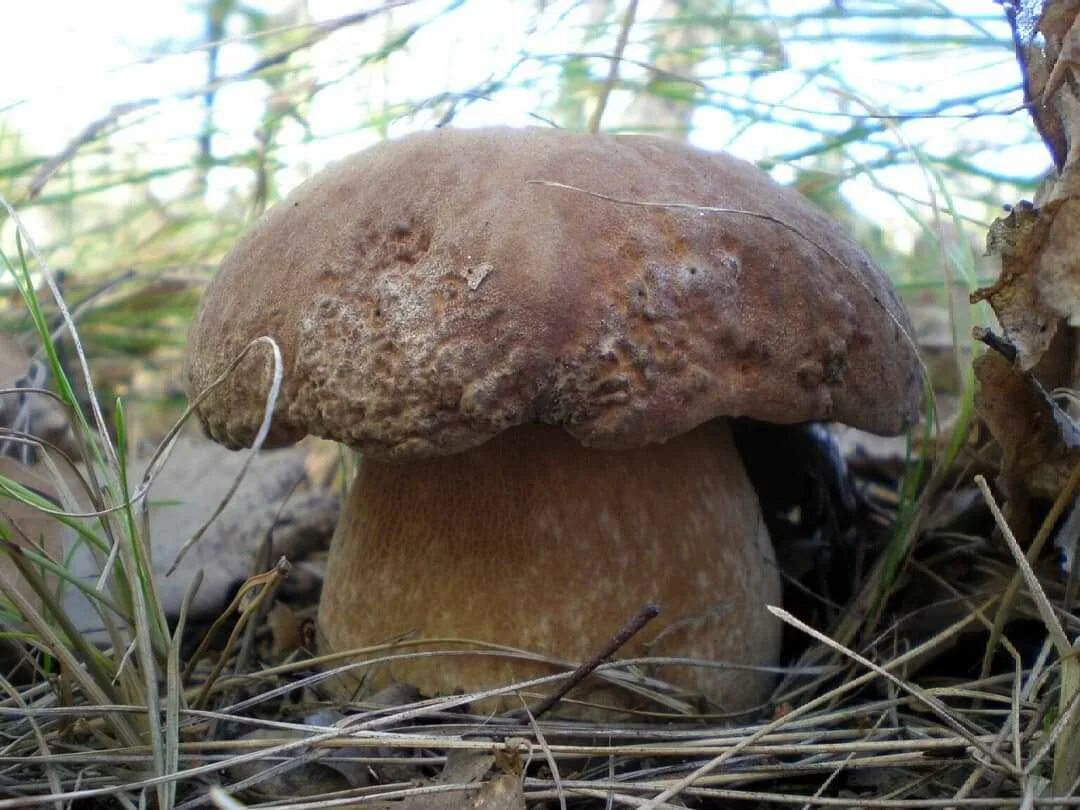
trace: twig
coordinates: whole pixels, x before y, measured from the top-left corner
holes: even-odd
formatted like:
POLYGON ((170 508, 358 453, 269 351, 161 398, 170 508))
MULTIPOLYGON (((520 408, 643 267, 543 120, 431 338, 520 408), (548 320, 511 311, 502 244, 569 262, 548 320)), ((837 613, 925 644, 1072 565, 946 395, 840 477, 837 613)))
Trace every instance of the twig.
POLYGON ((575 51, 567 51, 555 53, 532 53, 524 55, 527 59, 545 62, 555 61, 560 62, 572 59, 601 59, 611 61, 620 62, 641 68, 652 74, 674 81, 694 85, 703 90, 708 90, 707 84, 698 78, 681 74, 662 67, 654 63, 643 60, 630 58, 620 54, 601 52, 575 51))
POLYGON ((580 665, 563 683, 554 693, 540 701, 526 713, 517 712, 517 715, 525 719, 530 711, 533 719, 538 718, 548 711, 595 669, 606 661, 649 622, 660 614, 660 607, 653 603, 648 603, 642 607, 604 647, 590 659, 580 665))
POLYGON ((601 120, 611 92, 618 78, 620 64, 636 14, 638 0, 630 0, 627 7, 610 64, 607 78, 601 87, 600 95, 588 125, 588 132, 593 133, 599 132, 601 120))
POLYGON ((20 201, 23 206, 37 198, 47 183, 61 167, 72 159, 81 148, 97 139, 103 131, 114 124, 122 117, 156 102, 158 99, 144 99, 136 101, 116 104, 105 114, 85 126, 83 130, 71 139, 60 152, 54 155, 45 162, 34 175, 26 192, 20 201))
POLYGON ((992 349, 998 352, 1010 362, 1015 362, 1018 353, 1016 347, 1007 339, 999 336, 990 329, 982 326, 973 326, 971 334, 974 339, 983 343, 992 349))

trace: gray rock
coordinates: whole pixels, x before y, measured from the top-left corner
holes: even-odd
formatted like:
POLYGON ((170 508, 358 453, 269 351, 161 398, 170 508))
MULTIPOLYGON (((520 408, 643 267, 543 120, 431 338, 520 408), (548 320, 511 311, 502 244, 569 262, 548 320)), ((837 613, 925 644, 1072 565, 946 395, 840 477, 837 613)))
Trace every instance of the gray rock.
MULTIPOLYGON (((254 557, 265 538, 271 537, 270 561, 284 555, 292 561, 328 544, 340 511, 337 494, 308 489, 304 461, 309 449, 303 446, 262 452, 253 461, 236 493, 198 541, 189 548, 174 572, 167 574, 185 543, 202 527, 231 487, 247 456, 247 452, 232 452, 210 442, 182 436, 150 488, 150 548, 158 591, 166 616, 176 616, 189 585, 199 570, 203 573, 202 583, 192 602, 189 615, 193 619, 208 618, 223 609, 239 584, 263 567, 257 566, 254 557)), ((100 570, 89 553, 80 547, 73 562, 74 572, 92 582, 100 570)), ((86 600, 72 588, 66 601, 71 616, 94 614, 80 607, 86 600)), ((133 482, 141 480, 146 460, 137 463, 130 476, 133 482)))

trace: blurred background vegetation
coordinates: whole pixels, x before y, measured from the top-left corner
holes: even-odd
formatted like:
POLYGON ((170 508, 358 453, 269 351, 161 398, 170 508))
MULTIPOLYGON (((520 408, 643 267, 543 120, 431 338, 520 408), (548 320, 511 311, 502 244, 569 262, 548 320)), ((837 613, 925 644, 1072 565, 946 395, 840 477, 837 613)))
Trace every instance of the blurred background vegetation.
MULTIPOLYGON (((979 0, 640 0, 403 0, 381 3, 285 0, 80 4, 46 1, 6 8, 8 48, 0 50, 0 191, 19 211, 61 282, 105 392, 167 406, 164 419, 182 402, 178 375, 186 325, 217 260, 252 219, 306 177, 338 157, 383 138, 437 126, 528 125, 659 133, 751 159, 843 220, 893 277, 913 310, 921 343, 944 358, 935 380, 942 390, 959 387, 968 343, 968 291, 997 275, 982 258, 985 229, 1005 204, 1030 196, 1048 161, 1023 106, 1010 32, 999 5, 979 0)), ((16 295, 7 295, 0 327, 18 332, 29 326, 16 295)), ((16 248, 7 222, 0 243, 10 257, 16 248)))

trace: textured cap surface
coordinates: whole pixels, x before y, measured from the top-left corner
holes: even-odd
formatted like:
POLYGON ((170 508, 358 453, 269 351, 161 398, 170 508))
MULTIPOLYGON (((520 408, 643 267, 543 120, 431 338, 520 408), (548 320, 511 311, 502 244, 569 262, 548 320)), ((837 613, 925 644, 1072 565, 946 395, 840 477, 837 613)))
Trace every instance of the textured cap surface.
MULTIPOLYGON (((435 130, 379 145, 327 168, 269 211, 231 251, 205 295, 189 336, 187 386, 192 397, 202 391, 255 336, 271 335, 283 350, 285 378, 268 443, 281 444, 311 433, 344 442, 376 458, 403 459, 453 453, 480 444, 508 427, 533 421, 560 425, 586 445, 618 448, 660 442, 717 416, 746 416, 779 423, 832 419, 879 433, 897 433, 916 419, 920 386, 907 315, 883 274, 845 233, 818 208, 743 161, 657 137, 585 135, 550 129, 435 130)), ((198 409, 201 420, 214 439, 233 447, 250 444, 258 428, 270 378, 269 353, 259 348, 198 409)))

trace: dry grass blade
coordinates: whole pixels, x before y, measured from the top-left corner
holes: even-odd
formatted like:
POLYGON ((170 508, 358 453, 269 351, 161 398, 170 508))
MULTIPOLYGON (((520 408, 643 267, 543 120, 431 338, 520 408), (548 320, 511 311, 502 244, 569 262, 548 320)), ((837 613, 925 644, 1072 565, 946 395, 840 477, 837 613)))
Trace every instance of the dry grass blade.
MULTIPOLYGON (((183 683, 180 664, 180 652, 184 631, 186 627, 191 604, 202 580, 202 571, 199 570, 188 587, 181 605, 178 621, 170 643, 166 665, 166 689, 165 758, 166 774, 175 774, 180 768, 180 716, 182 707, 186 709, 183 692, 183 683)), ((176 781, 165 784, 166 808, 174 807, 176 796, 176 781)))
POLYGON ((215 807, 221 810, 245 810, 246 806, 232 797, 223 789, 219 786, 214 785, 210 790, 209 797, 215 807))
MULTIPOLYGON (((1073 468, 1062 489, 1049 510, 1029 548, 1025 558, 1029 564, 1034 563, 1066 510, 1073 501, 1080 483, 1080 461, 1073 468)), ((994 650, 998 644, 1024 575, 1022 570, 1017 570, 1013 576, 1006 589, 998 609, 982 663, 981 675, 985 676, 989 671, 994 650)))
POLYGON ((1007 772, 1019 777, 1020 772, 1016 765, 992 748, 986 746, 978 737, 950 712, 947 706, 939 699, 925 690, 894 675, 886 669, 844 646, 840 645, 823 633, 816 630, 781 608, 769 605, 768 610, 784 622, 811 636, 821 643, 855 661, 883 677, 895 686, 915 697, 940 717, 947 726, 1007 772))
POLYGON ((287 575, 291 566, 283 556, 271 571, 249 578, 241 587, 231 603, 215 622, 207 632, 201 644, 189 660, 183 674, 182 680, 189 680, 194 669, 205 653, 217 631, 223 628, 225 622, 235 613, 237 617, 229 636, 225 649, 218 658, 211 673, 204 682, 194 703, 196 707, 204 706, 215 682, 228 661, 229 657, 250 617, 258 614, 258 610, 268 596, 287 575))
POLYGON ((1080 691, 1080 645, 1070 642, 1051 603, 998 506, 984 477, 980 475, 975 480, 1014 558, 1038 612, 1060 658, 1060 680, 1059 709, 1061 716, 1055 753, 1053 785, 1059 795, 1068 795, 1080 775, 1080 722, 1074 722, 1073 714, 1080 691))
MULTIPOLYGON (((739 752, 776 730, 814 712, 818 708, 829 705, 842 695, 853 691, 872 681, 878 674, 872 671, 852 679, 817 697, 766 724, 753 733, 743 737, 726 751, 703 765, 646 803, 645 807, 652 808, 676 796, 710 773, 739 752)), ((885 668, 896 668, 955 635, 976 620, 973 615, 968 615, 921 644, 902 654, 888 663, 885 668)))
MULTIPOLYGON (((49 745, 44 733, 34 717, 25 715, 38 747, 43 757, 49 758, 51 754, 49 745)), ((22 696, 11 684, 6 678, 0 677, 0 686, 11 698, 14 703, 24 711, 28 708, 22 696)), ((44 768, 45 774, 53 793, 60 793, 62 790, 56 770, 51 764, 46 764, 44 768)), ((61 802, 57 801, 57 810, 62 810, 63 806, 61 802)))
MULTIPOLYGON (((1025 689, 1024 682, 1024 666, 1022 656, 1012 643, 1006 638, 1003 645, 1013 660, 1014 668, 1008 721, 1003 724, 991 746, 993 750, 997 749, 1011 733, 1015 769, 1023 770, 1022 759, 1022 739, 1020 709, 1033 687, 1034 679, 1029 677, 1025 689)), ((981 609, 957 591, 954 585, 931 569, 921 563, 913 562, 913 566, 944 589, 953 593, 964 603, 970 614, 975 616, 987 629, 992 629, 992 624, 986 618, 981 609)), ((957 799, 966 796, 985 772, 985 766, 981 765, 976 768, 957 794, 957 799)))
MULTIPOLYGON (((895 810, 915 810, 919 808, 948 808, 955 807, 988 808, 1019 807, 1019 802, 1000 797, 957 800, 952 798, 914 798, 894 799, 831 797, 764 791, 706 788, 690 788, 683 791, 690 797, 724 801, 728 807, 733 802, 755 803, 759 806, 768 803, 784 806, 805 804, 813 807, 866 808, 889 808, 895 810)), ((684 810, 685 804, 656 803, 656 799, 646 800, 631 796, 623 792, 637 788, 653 792, 663 786, 662 781, 630 785, 623 783, 608 784, 604 782, 567 782, 565 786, 568 793, 602 799, 607 795, 605 791, 614 788, 618 790, 617 799, 628 805, 643 808, 657 807, 684 810)), ((1080 797, 1054 798, 1035 797, 1031 802, 1034 807, 1080 807, 1080 797)), ((554 791, 529 779, 526 787, 541 788, 527 791, 526 799, 541 800, 554 798, 554 791)))
MULTIPOLYGON (((106 671, 102 661, 102 656, 73 624, 71 619, 57 602, 39 573, 27 560, 30 555, 20 545, 4 543, 4 547, 22 579, 29 584, 40 600, 42 605, 50 614, 91 674, 115 703, 120 698, 112 688, 112 679, 106 671)), ((17 522, 9 518, 9 523, 23 538, 29 548, 33 545, 31 538, 27 537, 17 522)))
POLYGON ((280 347, 272 337, 264 336, 251 340, 218 377, 209 384, 189 405, 183 416, 162 441, 157 452, 150 458, 140 491, 145 491, 157 470, 166 458, 180 427, 207 397, 231 375, 254 347, 265 343, 271 347, 273 364, 272 381, 267 393, 262 420, 244 464, 225 495, 200 529, 181 546, 166 575, 173 573, 188 551, 201 537, 226 506, 236 492, 256 455, 265 442, 269 431, 284 375, 284 366, 280 347))
MULTIPOLYGON (((78 659, 39 612, 34 604, 26 597, 0 571, 0 588, 8 600, 13 603, 41 640, 61 663, 89 698, 100 705, 110 705, 118 702, 110 680, 106 677, 100 682, 85 671, 82 661, 78 659)), ((118 735, 129 745, 139 745, 140 735, 125 717, 116 713, 110 713, 109 718, 118 735)))
POLYGON ((567 810, 566 798, 563 788, 560 773, 556 761, 543 733, 527 704, 522 697, 523 710, 527 716, 531 727, 544 754, 554 781, 560 809, 567 810))
MULTIPOLYGON (((814 794, 814 798, 820 798, 839 775, 845 767, 849 765, 856 756, 858 752, 854 750, 845 756, 844 760, 836 766, 819 788, 814 794)), ((870 730, 871 734, 878 729, 888 716, 888 713, 882 712, 870 730)), ((803 810, 807 810, 812 806, 808 803, 803 805, 803 810)))
MULTIPOLYGON (((1040 765, 1051 749, 1058 744, 1066 730, 1073 728, 1080 706, 1080 691, 1071 695, 1053 725, 1047 732, 1043 743, 1032 753, 1025 768, 1025 773, 1030 776, 1040 765)), ((1075 791, 1075 784, 1066 790, 1067 796, 1075 791)), ((1060 745, 1065 745, 1067 741, 1062 741, 1060 745)))

